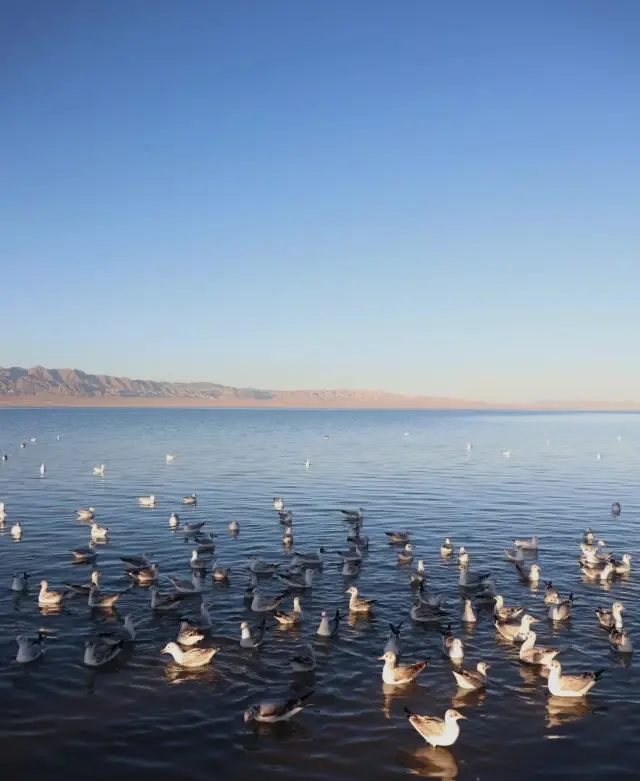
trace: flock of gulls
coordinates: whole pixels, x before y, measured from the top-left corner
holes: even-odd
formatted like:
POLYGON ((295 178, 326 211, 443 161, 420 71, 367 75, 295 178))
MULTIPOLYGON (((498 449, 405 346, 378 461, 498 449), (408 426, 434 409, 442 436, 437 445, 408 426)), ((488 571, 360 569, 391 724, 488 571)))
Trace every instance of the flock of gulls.
MULTIPOLYGON (((490 572, 474 569, 472 552, 446 538, 438 551, 442 559, 456 559, 460 607, 452 607, 429 586, 429 575, 423 559, 415 560, 411 531, 384 532, 390 556, 407 571, 407 610, 399 625, 391 624, 380 655, 382 683, 392 687, 404 687, 426 672, 430 658, 410 662, 403 657, 402 624, 432 624, 441 634, 442 654, 451 661, 451 674, 461 694, 490 687, 489 666, 484 660, 467 660, 463 641, 454 627, 473 626, 480 611, 491 611, 497 635, 518 647, 521 664, 538 669, 551 695, 563 698, 583 698, 596 685, 604 670, 565 673, 559 658, 563 649, 538 645, 533 625, 540 621, 522 605, 506 605, 490 572)), ((245 617, 239 624, 237 642, 241 649, 257 649, 268 643, 268 630, 270 626, 300 627, 307 619, 300 601, 314 589, 314 577, 329 563, 338 564, 347 584, 343 608, 322 612, 310 629, 317 638, 336 638, 345 615, 371 615, 377 602, 362 595, 355 582, 367 563, 370 540, 365 533, 365 509, 340 509, 339 518, 345 522, 347 550, 332 553, 323 547, 314 552, 299 552, 294 546, 294 516, 281 497, 271 502, 280 524, 281 543, 290 557, 288 566, 249 555, 246 562, 245 617)), ((168 526, 194 545, 186 567, 190 576, 184 579, 167 576, 174 590, 162 593, 159 588, 161 566, 146 554, 137 553, 120 557, 124 574, 130 582, 149 589, 149 612, 178 614, 175 637, 157 650, 184 668, 199 669, 211 664, 221 648, 211 644, 212 623, 211 606, 201 600, 206 580, 227 581, 231 570, 216 559, 216 534, 204 532, 205 522, 185 522, 173 511, 168 526), (200 597, 198 619, 183 618, 190 597, 200 597)), ((104 593, 98 563, 100 544, 108 543, 110 530, 96 522, 96 508, 78 509, 77 520, 88 525, 89 545, 71 550, 69 562, 91 566, 91 574, 86 583, 67 583, 53 590, 41 579, 36 600, 43 612, 58 612, 67 600, 85 600, 91 610, 112 611, 127 600, 127 592, 104 593)), ((548 621, 558 624, 570 620, 574 602, 573 594, 562 596, 550 581, 544 581, 537 557, 541 542, 535 537, 515 540, 504 552, 505 559, 513 565, 514 578, 534 587, 544 583, 544 603, 548 621)), ((629 575, 632 555, 626 553, 618 560, 590 528, 579 539, 578 571, 589 581, 604 583, 629 575)), ((137 626, 129 613, 112 630, 97 632, 85 642, 83 662, 87 667, 101 668, 114 662, 126 646, 136 642, 137 626)), ((408 722, 431 747, 453 746, 460 734, 459 721, 467 718, 452 707, 440 717, 415 713, 404 707, 408 722)), ((244 720, 269 723, 288 721, 301 712, 314 692, 310 691, 256 704, 244 712, 244 720)), ((616 654, 631 654, 634 648, 623 622, 624 605, 618 600, 609 607, 598 608, 592 620, 604 630, 603 636, 616 654)), ((48 635, 17 636, 16 664, 34 664, 44 656, 48 635)), ((289 660, 293 675, 313 673, 317 665, 313 642, 306 642, 289 660)), ((27 571, 14 574, 10 589, 27 596, 31 577, 27 571)), ((139 507, 155 508, 155 495, 138 496, 139 507)), ((17 520, 9 527, 13 539, 20 540, 24 531, 17 520)), ((241 532, 237 521, 231 521, 227 531, 235 537, 241 532)), ((197 495, 182 496, 183 505, 196 506, 197 495)), ((0 527, 4 526, 9 514, 0 503, 0 527)), ((104 464, 93 469, 94 475, 105 476, 104 464)), ((610 510, 618 517, 622 508, 616 501, 610 510)), ((177 456, 166 454, 167 463, 177 456)))

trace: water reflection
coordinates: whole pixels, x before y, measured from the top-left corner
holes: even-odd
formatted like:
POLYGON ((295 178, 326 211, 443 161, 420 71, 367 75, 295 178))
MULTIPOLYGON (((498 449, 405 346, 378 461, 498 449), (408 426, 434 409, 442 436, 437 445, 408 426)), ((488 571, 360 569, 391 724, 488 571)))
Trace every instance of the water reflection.
POLYGON ((547 714, 546 723, 548 728, 554 728, 567 723, 573 722, 593 713, 594 711, 586 698, 570 698, 553 696, 549 696, 546 704, 547 714))
POLYGON ((424 747, 417 750, 411 757, 411 766, 408 771, 412 775, 416 775, 427 778, 441 779, 441 781, 453 781, 459 776, 459 769, 458 764, 452 752, 445 748, 436 748, 424 747))
POLYGON ((217 679, 217 673, 215 667, 211 664, 201 668, 189 669, 182 667, 174 662, 171 662, 165 665, 164 672, 164 676, 167 682, 171 684, 180 684, 192 681, 198 681, 212 683, 217 679))

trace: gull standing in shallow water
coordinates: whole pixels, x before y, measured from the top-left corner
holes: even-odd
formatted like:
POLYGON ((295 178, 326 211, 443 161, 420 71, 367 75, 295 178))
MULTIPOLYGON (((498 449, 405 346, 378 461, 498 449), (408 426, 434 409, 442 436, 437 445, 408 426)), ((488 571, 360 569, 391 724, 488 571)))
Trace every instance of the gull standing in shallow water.
POLYGON ((294 697, 285 701, 259 704, 260 705, 253 706, 244 713, 244 719, 245 723, 254 720, 259 722, 274 723, 282 721, 287 721, 292 718, 304 708, 304 701, 313 694, 313 690, 300 697, 294 697))
POLYGON ((582 673, 571 675, 563 675, 560 662, 556 659, 550 661, 549 668, 548 689, 552 695, 562 697, 581 697, 586 695, 590 689, 594 686, 604 672, 604 670, 582 673))
POLYGON ((458 723, 460 719, 464 720, 467 718, 456 710, 452 709, 447 710, 445 714, 444 720, 433 717, 416 715, 405 706, 404 710, 409 722, 422 737, 428 743, 433 747, 441 746, 446 747, 453 745, 459 737, 460 731, 458 723))
POLYGON ((397 659, 396 654, 392 651, 387 651, 377 660, 385 662, 382 673, 382 679, 385 684, 394 685, 401 685, 409 683, 415 679, 427 666, 429 659, 409 665, 397 665, 397 659))

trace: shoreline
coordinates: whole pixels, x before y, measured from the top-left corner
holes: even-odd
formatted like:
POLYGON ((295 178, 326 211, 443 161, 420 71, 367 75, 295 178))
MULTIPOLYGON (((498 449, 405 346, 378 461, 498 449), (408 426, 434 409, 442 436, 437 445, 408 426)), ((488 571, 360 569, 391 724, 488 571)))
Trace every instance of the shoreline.
POLYGON ((217 400, 181 398, 127 397, 64 397, 44 396, 0 397, 0 408, 177 408, 246 409, 298 409, 302 410, 327 409, 361 410, 488 411, 547 411, 570 412, 640 412, 640 404, 604 402, 545 402, 514 404, 500 403, 469 402, 455 399, 430 398, 395 398, 391 400, 383 400, 350 398, 331 400, 323 399, 298 401, 288 398, 272 400, 247 400, 239 399, 217 400))

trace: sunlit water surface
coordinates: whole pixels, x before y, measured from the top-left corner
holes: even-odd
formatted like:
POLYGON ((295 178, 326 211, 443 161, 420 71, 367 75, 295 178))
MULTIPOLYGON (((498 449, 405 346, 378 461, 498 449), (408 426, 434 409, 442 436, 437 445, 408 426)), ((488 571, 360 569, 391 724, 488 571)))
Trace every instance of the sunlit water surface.
MULTIPOLYGON (((399 779, 411 774, 444 779, 640 778, 640 751, 635 742, 640 726, 640 691, 634 662, 624 663, 609 650, 605 633, 598 628, 593 608, 621 599, 627 607, 625 619, 634 638, 639 606, 636 573, 606 588, 582 581, 577 563, 582 530, 592 525, 618 552, 637 554, 640 418, 636 415, 332 411, 130 410, 126 409, 30 410, 0 410, 0 449, 10 457, 0 468, 0 500, 6 503, 7 520, 0 534, 0 715, 0 751, 4 777, 91 779, 129 778, 244 779, 258 772, 267 779, 399 779), (220 533, 215 557, 233 569, 228 586, 207 581, 204 598, 213 603, 214 643, 223 647, 205 672, 183 672, 158 651, 175 636, 180 613, 196 617, 199 600, 190 598, 177 616, 151 616, 148 590, 137 587, 120 598, 119 615, 130 613, 142 624, 135 647, 107 670, 90 672, 82 664, 84 640, 98 625, 115 619, 93 613, 80 597, 68 600, 62 613, 45 616, 37 606, 37 583, 45 577, 54 589, 66 582, 86 582, 91 568, 71 565, 69 549, 89 543, 89 528, 75 520, 76 508, 96 506, 98 522, 111 528, 110 543, 98 549, 105 593, 128 587, 118 556, 149 551, 165 573, 188 578, 191 545, 168 527, 169 514, 177 510, 183 520, 207 520, 206 529, 220 533), (269 629, 261 651, 242 651, 238 645, 240 621, 254 618, 244 605, 246 555, 287 563, 281 527, 270 501, 281 494, 294 514, 295 550, 346 550, 346 528, 338 509, 363 505, 371 548, 357 583, 363 596, 380 600, 372 617, 343 622, 338 639, 317 642, 317 673, 294 677, 287 662, 300 643, 314 639, 321 610, 346 609, 345 582, 333 553, 310 594, 302 597, 305 619, 300 630, 269 629), (471 551, 473 569, 494 571, 507 604, 523 603, 538 619, 539 644, 556 644, 567 669, 607 669, 588 699, 570 704, 550 697, 543 677, 518 664, 517 648, 499 642, 487 611, 470 632, 462 627, 455 564, 437 554, 444 535, 471 551), (492 668, 486 695, 459 697, 448 661, 442 657, 439 627, 411 626, 409 568, 398 566, 384 530, 412 529, 417 557, 425 559, 431 589, 445 593, 454 628, 465 644, 466 663, 488 662, 492 668), (553 628, 545 618, 541 592, 523 586, 501 553, 514 536, 539 535, 542 577, 576 596, 574 618, 565 626, 553 628), (405 660, 432 659, 426 672, 411 686, 386 694, 381 681, 381 655, 390 622, 404 618, 405 660), (251 704, 287 690, 315 691, 306 710, 290 723, 256 728, 243 725, 242 712, 251 704), (468 717, 453 749, 429 749, 403 716, 404 705, 421 714, 442 715, 452 704, 468 717), (41 627, 52 633, 44 659, 24 668, 14 664, 17 633, 34 635, 41 627), (32 589, 19 598, 9 591, 13 571, 29 571, 32 589), (155 493, 157 509, 139 509, 135 496, 155 493), (15 543, 8 530, 16 519, 24 525, 24 539, 15 543), (181 496, 196 492, 197 507, 182 507, 181 496), (226 532, 233 517, 242 527, 237 539, 226 532), (623 515, 613 519, 609 507, 620 500, 623 515), (106 464, 105 477, 92 476, 93 465, 106 464), (166 452, 180 454, 175 463, 165 463, 166 452)), ((268 595, 282 591, 275 583, 266 583, 268 595)))

